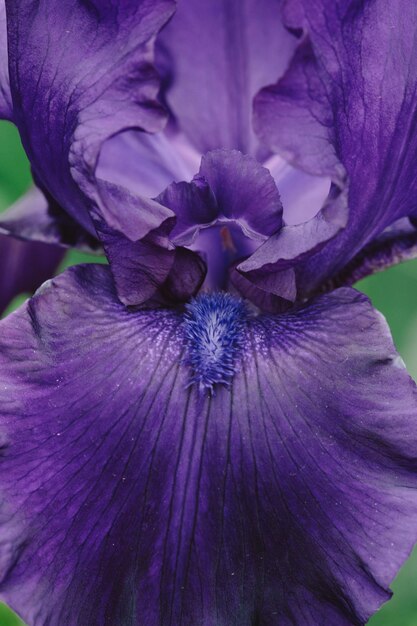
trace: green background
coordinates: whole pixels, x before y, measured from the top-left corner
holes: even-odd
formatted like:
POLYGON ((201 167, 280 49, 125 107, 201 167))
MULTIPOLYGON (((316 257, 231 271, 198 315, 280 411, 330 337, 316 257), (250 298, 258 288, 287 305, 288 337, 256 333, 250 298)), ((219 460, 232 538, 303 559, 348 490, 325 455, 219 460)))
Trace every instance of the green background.
MULTIPOLYGON (((398 349, 407 365, 412 376, 417 380, 417 260, 396 267, 362 281, 356 286, 370 296, 375 307, 386 316, 398 349)), ((0 209, 1 211, 28 189, 31 181, 30 170, 16 132, 12 126, 5 122, 0 122, 0 209)), ((417 626, 417 548, 393 583, 394 597, 369 622, 369 626, 417 626)), ((0 626, 21 626, 22 622, 10 611, 5 606, 0 604, 0 626)), ((58 271, 60 271, 69 265, 98 259, 84 254, 69 252, 58 271)), ((25 297, 16 299, 10 308, 16 307, 25 297)))

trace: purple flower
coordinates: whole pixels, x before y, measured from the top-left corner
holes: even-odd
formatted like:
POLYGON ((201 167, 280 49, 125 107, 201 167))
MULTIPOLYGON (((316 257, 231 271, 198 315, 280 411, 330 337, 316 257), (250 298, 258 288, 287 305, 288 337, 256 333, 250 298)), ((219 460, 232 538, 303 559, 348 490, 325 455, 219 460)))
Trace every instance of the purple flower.
POLYGON ((8 75, 2 67, 0 111, 17 124, 38 185, 49 201, 41 210, 9 211, 1 220, 2 232, 52 243, 103 246, 110 266, 88 265, 72 268, 43 286, 31 300, 0 324, 0 410, 2 421, 0 590, 6 601, 32 626, 281 626, 362 625, 389 596, 389 584, 417 538, 417 408, 415 387, 395 350, 385 321, 364 296, 350 287, 358 278, 415 254, 416 233, 415 116, 417 7, 412 1, 290 0, 284 6, 277 0, 180 0, 176 12, 172 0, 6 0, 8 75))

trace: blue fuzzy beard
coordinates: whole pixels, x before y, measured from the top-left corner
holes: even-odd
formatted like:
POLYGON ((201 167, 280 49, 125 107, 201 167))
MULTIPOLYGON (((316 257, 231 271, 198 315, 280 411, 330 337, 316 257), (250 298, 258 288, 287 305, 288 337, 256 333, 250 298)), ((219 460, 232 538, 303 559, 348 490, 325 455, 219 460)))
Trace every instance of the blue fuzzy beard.
POLYGON ((187 343, 187 351, 186 362, 193 370, 192 384, 196 382, 201 390, 208 391, 212 394, 216 384, 229 385, 235 372, 236 361, 243 344, 244 330, 247 317, 247 311, 244 302, 226 293, 214 293, 212 294, 204 294, 193 300, 186 306, 186 310, 184 326, 187 343))

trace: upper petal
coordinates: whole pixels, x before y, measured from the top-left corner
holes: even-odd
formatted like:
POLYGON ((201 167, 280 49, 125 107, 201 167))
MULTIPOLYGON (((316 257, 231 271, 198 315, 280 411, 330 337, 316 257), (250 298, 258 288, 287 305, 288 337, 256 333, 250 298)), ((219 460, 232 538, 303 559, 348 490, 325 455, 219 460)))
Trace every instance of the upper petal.
POLYGON ((125 128, 138 127, 154 132, 164 124, 164 116, 155 99, 158 88, 157 76, 152 65, 152 48, 155 35, 172 13, 174 5, 172 0, 110 0, 85 2, 68 0, 6 0, 7 14, 11 92, 13 97, 13 118, 19 129, 23 143, 32 165, 36 181, 51 194, 53 198, 94 235, 94 229, 88 211, 91 202, 99 203, 94 184, 94 172, 101 145, 110 136, 125 128))
POLYGON ((178 134, 163 132, 152 134, 133 130, 129 130, 112 137, 105 142, 101 150, 97 168, 98 177, 120 185, 143 196, 153 198, 159 195, 170 183, 190 180, 198 170, 201 155, 191 147, 185 139, 181 140, 178 134))
MULTIPOLYGON (((141 304, 155 294, 162 285, 171 293, 184 295, 184 288, 197 289, 204 274, 202 263, 190 255, 167 249, 165 224, 173 216, 169 211, 116 185, 107 184, 96 176, 96 166, 102 146, 111 135, 123 136, 122 130, 134 127, 155 132, 165 121, 161 106, 155 100, 159 81, 152 64, 154 39, 157 32, 171 14, 174 7, 173 0, 109 1, 87 4, 83 2, 10 2, 7 6, 12 93, 14 100, 14 116, 33 167, 35 180, 48 197, 50 205, 33 215, 14 210, 3 227, 19 235, 32 229, 48 240, 61 237, 61 225, 68 226, 60 212, 59 221, 50 219, 51 206, 68 211, 92 235, 98 235, 108 255, 122 301, 128 304, 141 304), (187 279, 179 275, 179 268, 184 268, 188 258, 187 279), (156 236, 149 241, 151 231, 156 236), (164 237, 158 239, 161 229, 164 237)), ((118 152, 118 170, 133 155, 118 152)), ((72 243, 80 238, 72 232, 72 243)))
POLYGON ((363 625, 371 613, 388 597, 387 586, 416 539, 417 506, 416 469, 417 410, 415 388, 397 356, 385 324, 363 296, 349 289, 339 290, 287 315, 247 319, 240 326, 230 386, 217 386, 215 396, 206 396, 188 382, 193 378, 186 352, 192 349, 181 312, 129 312, 116 297, 108 267, 86 266, 72 269, 45 287, 27 305, 1 322, 0 357, 2 435, 1 478, 2 504, 1 529, 2 595, 31 626, 97 626, 123 624, 154 626, 249 626, 255 623, 271 626, 363 625))
POLYGON ((328 94, 319 70, 318 61, 309 38, 304 37, 299 44, 288 69, 284 76, 275 84, 262 89, 255 99, 254 112, 254 125, 263 142, 305 171, 318 176, 330 176, 342 184, 345 174, 344 169, 336 153, 334 118, 328 94))
POLYGON ((282 206, 278 190, 270 173, 252 157, 235 150, 222 150, 209 151, 203 156, 199 172, 190 183, 172 183, 156 200, 173 210, 176 216, 176 224, 169 238, 177 245, 184 245, 203 253, 206 259, 208 272, 205 286, 212 288, 224 288, 227 284, 229 269, 233 262, 247 256, 271 235, 282 227, 282 206))
POLYGON ((348 0, 290 0, 287 4, 288 21, 291 25, 303 28, 308 36, 302 43, 287 75, 274 86, 262 91, 256 102, 256 126, 264 140, 269 140, 271 146, 311 172, 331 175, 340 186, 347 176, 349 195, 350 221, 344 232, 304 268, 298 282, 301 294, 312 291, 333 274, 340 271, 349 260, 396 219, 416 214, 417 181, 416 170, 417 133, 415 128, 417 71, 417 5, 413 2, 378 0, 361 4, 348 0))
POLYGON ((247 236, 263 240, 280 229, 282 225, 282 206, 278 190, 270 173, 253 158, 234 150, 221 150, 210 151, 202 157, 200 170, 191 183, 172 184, 159 197, 160 201, 165 203, 173 209, 177 216, 177 222, 172 235, 174 239, 181 238, 203 226, 208 226, 217 219, 227 222, 237 221, 247 236))
POLYGON ((167 102, 179 125, 193 145, 202 153, 216 148, 238 149, 245 153, 254 152, 257 144, 252 128, 252 100, 258 90, 278 78, 285 70, 294 50, 296 40, 283 27, 281 17, 281 2, 276 0, 249 0, 226 2, 222 0, 180 0, 174 17, 158 37, 159 51, 159 64, 167 82, 166 96, 167 102))

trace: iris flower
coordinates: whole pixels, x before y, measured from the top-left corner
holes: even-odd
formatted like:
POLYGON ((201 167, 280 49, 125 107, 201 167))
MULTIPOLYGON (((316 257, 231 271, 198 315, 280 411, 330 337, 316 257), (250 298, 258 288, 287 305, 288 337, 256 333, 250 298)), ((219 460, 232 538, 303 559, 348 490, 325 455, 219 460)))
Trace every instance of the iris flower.
POLYGON ((390 595, 389 585, 417 538, 417 408, 415 387, 394 347, 386 323, 365 297, 350 286, 359 278, 415 255, 417 200, 417 5, 411 0, 182 0, 105 0, 6 0, 7 36, 2 37, 1 113, 17 125, 44 203, 3 215, 1 232, 50 243, 102 247, 110 264, 75 266, 42 286, 31 300, 0 323, 0 410, 2 423, 0 561, 2 597, 32 626, 361 626, 390 595))

